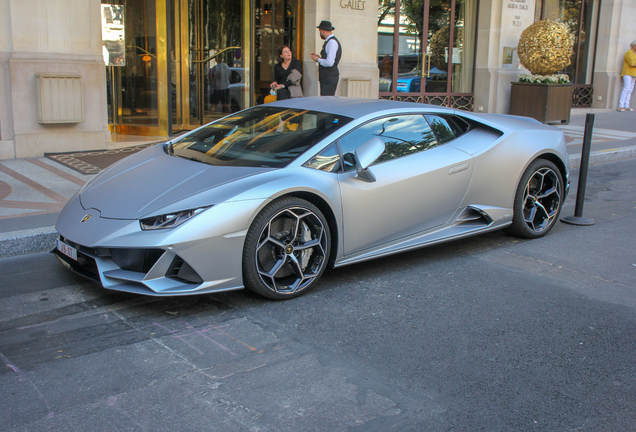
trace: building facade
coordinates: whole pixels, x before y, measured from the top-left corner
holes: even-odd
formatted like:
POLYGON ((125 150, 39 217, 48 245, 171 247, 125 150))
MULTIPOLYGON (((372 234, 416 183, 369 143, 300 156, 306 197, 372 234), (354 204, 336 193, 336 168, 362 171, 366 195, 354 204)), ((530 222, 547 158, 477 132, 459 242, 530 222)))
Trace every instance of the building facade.
POLYGON ((40 156, 46 153, 116 148, 130 136, 165 137, 193 128, 240 109, 262 103, 269 90, 279 50, 285 44, 303 64, 303 87, 305 96, 319 95, 318 72, 310 53, 320 51, 323 43, 315 26, 322 20, 330 20, 343 47, 337 96, 393 99, 440 105, 479 112, 508 113, 511 83, 526 71, 520 64, 515 50, 522 31, 535 21, 549 18, 567 24, 576 39, 571 65, 565 70, 574 84, 573 106, 616 109, 622 83, 620 76, 623 56, 636 36, 636 2, 630 0, 73 0, 0 0, 0 159, 40 156))

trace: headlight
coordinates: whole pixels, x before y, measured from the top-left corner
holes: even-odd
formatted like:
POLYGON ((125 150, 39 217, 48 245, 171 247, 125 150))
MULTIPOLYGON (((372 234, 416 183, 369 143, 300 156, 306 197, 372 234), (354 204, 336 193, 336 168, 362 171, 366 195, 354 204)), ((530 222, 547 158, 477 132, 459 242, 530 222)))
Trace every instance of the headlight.
POLYGON ((195 209, 186 210, 164 215, 155 216, 143 219, 140 220, 140 225, 142 230, 147 230, 168 229, 176 227, 180 225, 198 214, 211 207, 212 206, 207 206, 195 209))

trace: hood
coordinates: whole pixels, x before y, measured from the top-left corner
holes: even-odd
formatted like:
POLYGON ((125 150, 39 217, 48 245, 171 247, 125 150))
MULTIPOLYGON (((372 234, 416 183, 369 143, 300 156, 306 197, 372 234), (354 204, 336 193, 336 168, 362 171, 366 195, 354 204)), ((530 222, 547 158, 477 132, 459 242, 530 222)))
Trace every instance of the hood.
MULTIPOLYGON (((271 171, 271 168, 235 167, 227 167, 213 166, 168 155, 164 151, 161 145, 156 145, 133 155, 127 158, 98 175, 81 193, 79 197, 83 209, 97 209, 103 218, 122 219, 137 219, 156 212, 166 206, 209 189, 266 171, 271 171)), ((201 205, 209 205, 215 203, 201 203, 201 205)))

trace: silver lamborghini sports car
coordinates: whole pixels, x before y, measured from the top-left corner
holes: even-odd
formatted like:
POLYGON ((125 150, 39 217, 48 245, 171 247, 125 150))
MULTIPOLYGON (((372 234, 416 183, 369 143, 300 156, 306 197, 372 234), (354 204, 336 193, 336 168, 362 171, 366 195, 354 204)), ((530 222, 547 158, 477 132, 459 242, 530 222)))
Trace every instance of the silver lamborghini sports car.
POLYGON ((246 109, 133 155, 98 174, 71 198, 61 213, 56 227, 60 235, 53 250, 67 266, 113 290, 160 296, 199 294, 247 288, 271 299, 288 299, 305 293, 315 284, 327 266, 337 267, 503 228, 520 237, 535 238, 545 235, 556 223, 568 190, 568 157, 563 132, 528 118, 473 113, 434 106, 402 102, 331 97, 289 99, 246 109))

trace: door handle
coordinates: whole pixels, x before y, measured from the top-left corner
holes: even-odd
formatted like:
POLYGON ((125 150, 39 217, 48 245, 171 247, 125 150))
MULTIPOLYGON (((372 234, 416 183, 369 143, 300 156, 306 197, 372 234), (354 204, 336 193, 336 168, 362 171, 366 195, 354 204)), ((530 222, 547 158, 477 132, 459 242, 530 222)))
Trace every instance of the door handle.
POLYGON ((469 163, 465 163, 451 168, 449 170, 449 175, 452 175, 468 170, 470 165, 469 163))

